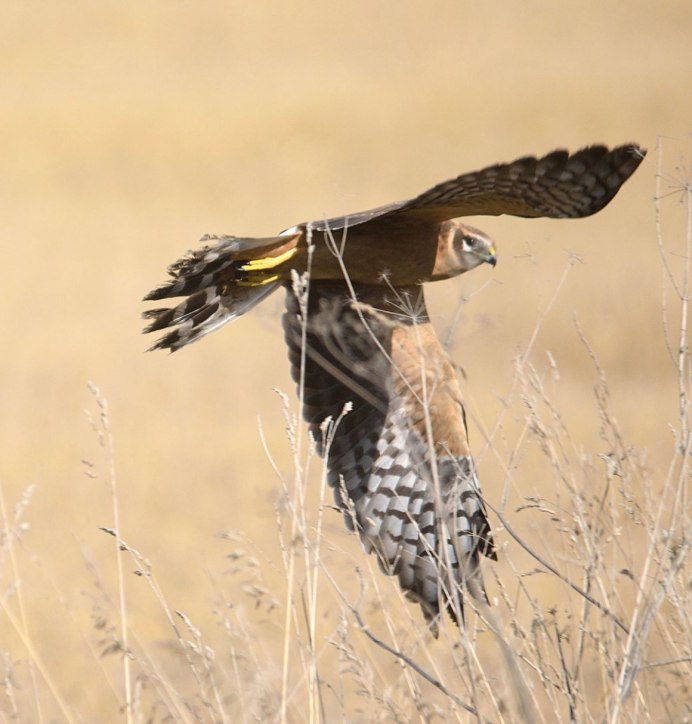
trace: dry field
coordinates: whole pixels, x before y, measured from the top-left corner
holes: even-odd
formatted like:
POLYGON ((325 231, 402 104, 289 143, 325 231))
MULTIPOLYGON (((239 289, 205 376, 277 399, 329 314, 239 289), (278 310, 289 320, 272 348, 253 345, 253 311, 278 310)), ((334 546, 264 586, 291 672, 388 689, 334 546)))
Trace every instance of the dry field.
POLYGON ((692 592, 689 454, 692 443, 688 304, 692 251, 692 4, 687 0, 576 3, 352 0, 348 2, 53 2, 2 3, 0 99, 3 354, 0 359, 0 635, 1 721, 520 721, 692 721, 692 592), (298 221, 361 209, 413 195, 434 183, 489 163, 564 147, 628 141, 649 147, 649 157, 611 205, 593 218, 571 222, 496 218, 472 220, 498 240, 500 264, 430 288, 430 311, 463 375, 473 447, 500 548, 500 562, 484 566, 495 618, 511 653, 504 656, 486 621, 471 612, 465 633, 446 623, 437 641, 343 526, 301 425, 279 325, 279 294, 242 320, 176 355, 147 354, 140 321, 142 294, 164 279, 165 267, 206 233, 269 235, 298 221))

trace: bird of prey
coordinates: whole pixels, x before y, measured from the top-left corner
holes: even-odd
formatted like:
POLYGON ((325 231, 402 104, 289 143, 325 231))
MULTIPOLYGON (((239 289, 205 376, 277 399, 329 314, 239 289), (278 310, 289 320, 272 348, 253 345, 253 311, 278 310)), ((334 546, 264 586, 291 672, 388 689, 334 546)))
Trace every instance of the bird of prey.
POLYGON ((419 603, 434 632, 442 608, 458 623, 463 615, 462 598, 464 589, 480 601, 488 602, 480 571, 480 557, 497 558, 469 442, 462 398, 456 374, 427 316, 422 284, 453 277, 484 263, 496 265, 496 246, 484 233, 459 221, 459 217, 507 214, 520 217, 578 218, 592 215, 607 205, 641 162, 646 152, 633 143, 611 149, 598 144, 571 154, 563 150, 484 168, 440 184, 414 198, 341 217, 299 224, 271 238, 204 236, 206 245, 175 262, 167 269, 171 279, 145 296, 146 301, 184 297, 175 307, 148 309, 146 332, 169 330, 152 347, 175 351, 241 315, 282 286, 287 291, 283 327, 294 380, 298 383, 304 413, 320 455, 326 458, 329 482, 348 525, 357 531, 367 551, 375 551, 385 573, 396 575, 406 596, 419 603))

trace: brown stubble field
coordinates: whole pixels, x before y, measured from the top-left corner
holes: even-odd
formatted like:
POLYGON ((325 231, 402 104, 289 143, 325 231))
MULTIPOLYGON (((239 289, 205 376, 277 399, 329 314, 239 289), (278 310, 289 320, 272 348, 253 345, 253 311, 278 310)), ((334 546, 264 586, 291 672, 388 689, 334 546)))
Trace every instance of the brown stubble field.
POLYGON ((538 720, 622 721, 690 720, 690 569, 683 559, 690 533, 685 455, 675 455, 681 416, 677 348, 684 309, 662 262, 659 239, 674 282, 684 283, 690 199, 674 189, 690 179, 692 114, 692 6, 686 1, 613 3, 311 2, 284 3, 7 3, 2 7, 0 95, 3 340, 0 368, 0 478, 4 536, 0 548, 0 649, 4 657, 0 715, 6 721, 212 720, 467 720, 461 699, 492 721, 516 721, 522 699, 538 720), (291 427, 297 405, 283 346, 279 295, 234 325, 175 355, 144 354, 148 340, 140 336, 143 294, 164 279, 165 267, 209 232, 265 236, 305 219, 340 214, 415 195, 438 181, 493 162, 564 147, 630 141, 649 147, 649 157, 611 205, 593 218, 570 222, 497 218, 472 220, 499 241, 499 265, 429 289, 429 308, 462 374, 472 438, 485 497, 533 552, 608 608, 635 633, 630 637, 521 547, 493 514, 501 561, 485 568, 493 609, 518 664, 520 682, 514 682, 487 625, 471 612, 467 637, 446 624, 437 642, 425 632, 416 607, 405 602, 344 530, 340 515, 321 503, 321 464, 308 456, 305 429, 291 427), (367 636, 351 606, 376 637, 414 661, 441 685, 436 687, 367 636), (116 553, 116 540, 99 529, 117 527, 129 551, 116 553), (623 682, 634 660, 642 667, 629 690, 623 682), (286 427, 303 445, 294 458, 286 427), (663 199, 655 203, 657 169, 663 199))

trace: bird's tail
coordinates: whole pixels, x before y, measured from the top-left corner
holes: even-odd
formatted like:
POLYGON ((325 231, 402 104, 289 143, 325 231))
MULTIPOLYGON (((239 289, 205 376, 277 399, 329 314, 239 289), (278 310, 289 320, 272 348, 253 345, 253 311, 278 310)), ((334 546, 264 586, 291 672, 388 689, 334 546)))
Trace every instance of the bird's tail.
POLYGON ((276 290, 288 273, 290 262, 297 252, 300 233, 260 239, 251 239, 226 236, 208 236, 201 239, 207 243, 203 248, 189 253, 168 267, 168 273, 172 278, 143 297, 145 301, 185 297, 175 307, 149 309, 142 316, 150 322, 143 332, 153 332, 166 329, 170 331, 157 341, 150 349, 167 349, 174 351, 198 339, 226 323, 244 314, 276 290))

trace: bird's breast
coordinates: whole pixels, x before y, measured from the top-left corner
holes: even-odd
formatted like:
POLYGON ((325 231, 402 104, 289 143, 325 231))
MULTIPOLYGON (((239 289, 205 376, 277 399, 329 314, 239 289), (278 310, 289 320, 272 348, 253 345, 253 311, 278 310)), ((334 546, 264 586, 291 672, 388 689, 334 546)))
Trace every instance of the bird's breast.
POLYGON ((461 411, 461 393, 455 372, 432 327, 430 322, 398 326, 392 334, 392 385, 395 396, 403 403, 410 424, 438 455, 441 451, 455 457, 463 457, 470 454, 461 411))

